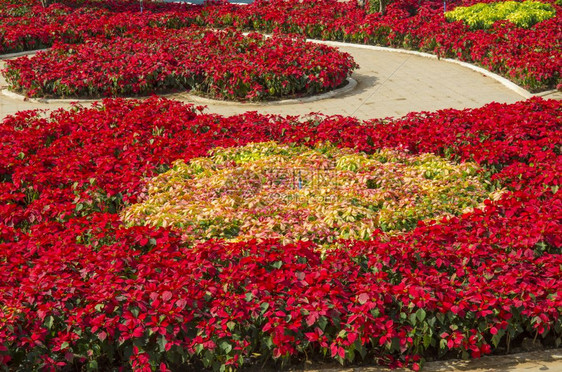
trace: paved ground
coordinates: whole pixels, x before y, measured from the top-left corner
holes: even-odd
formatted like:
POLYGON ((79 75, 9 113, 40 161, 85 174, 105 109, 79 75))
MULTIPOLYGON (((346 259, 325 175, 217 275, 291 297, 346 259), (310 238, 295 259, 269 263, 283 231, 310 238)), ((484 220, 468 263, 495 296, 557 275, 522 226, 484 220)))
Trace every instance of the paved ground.
MULTIPOLYGON (((503 356, 488 356, 475 360, 466 361, 456 360, 433 362, 429 362, 422 368, 422 372, 544 372, 562 372, 562 350, 556 349, 554 350, 538 351, 514 354, 503 356)), ((334 366, 333 367, 319 368, 312 367, 298 368, 293 369, 293 371, 319 372, 406 372, 407 370, 401 369, 389 370, 391 369, 376 367, 365 367, 345 368, 334 366)))
MULTIPOLYGON (((468 108, 479 107, 493 101, 507 103, 512 103, 525 98, 490 78, 458 65, 411 55, 364 49, 352 46, 340 48, 352 55, 361 67, 352 76, 358 83, 355 90, 340 97, 308 103, 281 105, 218 104, 208 105, 208 111, 228 115, 251 111, 290 115, 297 115, 315 112, 353 116, 363 119, 397 116, 401 116, 413 111, 431 111, 448 108, 468 108)), ((461 361, 435 362, 426 364, 424 371, 434 372, 455 371, 488 372, 537 372, 541 371, 562 372, 562 351, 554 350, 483 358, 479 360, 467 362, 461 361)), ((71 103, 32 103, 0 95, 0 120, 6 116, 21 110, 32 109, 52 109, 69 107, 71 103)), ((381 368, 365 367, 348 369, 334 366, 323 368, 316 371, 359 372, 372 372, 389 371, 381 368)), ((544 96, 548 98, 562 99, 562 93, 556 92, 544 96)), ((190 102, 185 94, 178 94, 172 98, 190 102)), ((315 365, 301 370, 314 371, 315 365)), ((0 76, 0 87, 5 85, 5 81, 0 76)), ((4 66, 0 60, 0 69, 4 66)))
MULTIPOLYGON (((431 111, 448 108, 464 108, 479 107, 492 101, 512 103, 524 98, 496 81, 459 65, 412 55, 371 50, 350 46, 340 49, 353 55, 357 63, 361 66, 352 76, 359 83, 354 90, 340 97, 308 103, 281 105, 227 104, 220 103, 208 105, 208 111, 228 115, 240 113, 247 111, 293 115, 306 114, 312 112, 321 112, 325 114, 337 114, 365 119, 404 115, 413 111, 431 111)), ((54 103, 44 104, 24 102, 0 95, 0 118, 24 109, 68 107, 68 103, 54 103)), ((173 98, 189 102, 185 95, 179 94, 173 98)), ((0 77, 0 85, 6 84, 0 77)))

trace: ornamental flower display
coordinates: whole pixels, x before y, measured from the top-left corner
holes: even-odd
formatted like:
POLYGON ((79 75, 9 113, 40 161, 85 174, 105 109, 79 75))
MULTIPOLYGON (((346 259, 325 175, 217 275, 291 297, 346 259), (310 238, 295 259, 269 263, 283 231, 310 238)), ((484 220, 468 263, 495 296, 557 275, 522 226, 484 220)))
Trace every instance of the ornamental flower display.
MULTIPOLYGON (((365 360, 394 367, 407 366, 417 370, 423 360, 446 355, 481 356, 499 348, 512 348, 522 337, 532 337, 557 346, 561 339, 562 277, 562 222, 560 130, 562 126, 562 103, 538 98, 509 105, 493 103, 478 109, 411 114, 399 119, 362 122, 352 118, 319 116, 303 119, 250 113, 229 117, 199 113, 198 108, 165 99, 151 98, 143 101, 111 99, 92 107, 53 112, 47 116, 29 110, 6 118, 0 125, 0 339, 0 362, 11 368, 58 368, 159 370, 236 368, 254 363, 280 365, 307 356, 346 363, 365 360), (287 244, 270 237, 232 242, 213 239, 199 243, 184 239, 186 232, 172 226, 128 225, 121 220, 124 212, 145 200, 152 187, 164 187, 174 174, 189 168, 213 175, 212 164, 252 164, 266 161, 247 149, 287 152, 296 161, 323 160, 318 152, 323 146, 352 181, 361 175, 362 166, 392 155, 404 163, 383 162, 388 167, 403 167, 403 181, 409 176, 407 168, 451 169, 449 173, 478 178, 487 190, 503 191, 466 210, 421 221, 407 231, 386 232, 376 228, 366 240, 340 239, 334 249, 321 249, 317 242, 300 240, 287 244)), ((480 193, 453 182, 452 187, 480 193)), ((423 178, 431 183, 431 173, 422 172, 423 178)))
MULTIPOLYGON (((212 2, 202 6, 189 6, 144 0, 144 12, 140 13, 139 1, 133 0, 111 1, 85 1, 63 0, 46 8, 41 7, 38 1, 26 0, 27 6, 16 7, 8 0, 1 0, 0 5, 0 51, 5 52, 44 48, 56 42, 76 43, 95 35, 110 37, 148 27, 184 28, 194 24, 216 28, 234 27, 241 30, 299 35, 311 38, 370 44, 417 50, 474 63, 499 74, 533 92, 555 89, 561 82, 562 60, 561 55, 562 25, 562 6, 555 0, 543 0, 538 6, 548 12, 531 19, 527 17, 533 9, 527 9, 517 22, 488 19, 486 29, 473 29, 462 20, 450 22, 444 14, 442 0, 421 1, 397 0, 388 5, 384 14, 370 12, 368 7, 359 7, 355 1, 344 2, 333 0, 305 0, 297 2, 286 0, 256 1, 248 6, 238 6, 228 3, 212 2)), ((455 12, 457 6, 468 7, 492 1, 464 0, 447 2, 447 11, 455 12)))
POLYGON ((528 0, 524 2, 518 2, 510 1, 494 3, 480 3, 467 7, 458 7, 451 11, 445 13, 445 18, 449 21, 464 21, 472 28, 489 28, 496 22, 500 20, 508 20, 519 27, 528 28, 538 23, 554 17, 556 13, 555 9, 549 4, 528 0))
POLYGON ((309 95, 336 88, 344 84, 356 65, 351 56, 330 47, 282 37, 267 38, 258 34, 244 35, 235 31, 213 31, 197 28, 189 28, 171 33, 165 29, 148 28, 110 39, 104 37, 85 40, 82 44, 57 44, 48 51, 39 53, 32 57, 23 57, 8 61, 4 74, 12 89, 32 97, 88 97, 140 95, 162 92, 187 90, 215 98, 235 100, 262 100, 309 95))
POLYGON ((210 158, 194 158, 188 164, 176 160, 171 170, 149 181, 146 199, 124 211, 124 220, 129 223, 159 226, 173 226, 185 232, 185 239, 199 241, 217 238, 233 241, 260 240, 276 238, 285 243, 310 240, 319 243, 332 243, 337 239, 368 240, 375 231, 408 230, 415 227, 418 221, 429 218, 438 219, 468 211, 490 196, 476 175, 477 165, 466 163, 456 166, 434 155, 428 154, 413 156, 393 151, 381 150, 369 155, 324 144, 312 149, 304 146, 290 147, 269 142, 228 149, 214 149, 210 158))
MULTIPOLYGON (((238 6, 228 3, 212 2, 202 6, 189 6, 144 0, 144 12, 140 13, 139 2, 135 0, 111 1, 82 1, 62 0, 43 9, 38 1, 26 0, 27 6, 16 7, 7 0, 1 0, 0 5, 0 52, 29 50, 47 47, 55 42, 76 43, 95 35, 111 37, 130 31, 152 27, 183 28, 194 24, 216 28, 234 27, 241 30, 271 33, 296 34, 310 38, 379 45, 423 51, 476 64, 499 74, 533 92, 553 89, 562 82, 560 74, 562 70, 561 46, 562 34, 562 6, 555 0, 544 0, 539 7, 548 9, 548 16, 541 16, 529 23, 524 14, 519 26, 507 20, 490 23, 495 20, 490 18, 487 29, 473 29, 463 21, 450 22, 445 18, 442 0, 421 1, 396 0, 387 7, 385 14, 367 12, 368 8, 359 7, 355 1, 344 2, 333 0, 305 0, 297 2, 286 0, 257 1, 247 6, 238 6)), ((454 11, 456 6, 468 7, 488 0, 447 1, 447 11, 454 11)))
POLYGON ((305 37, 418 50, 477 64, 535 92, 561 87, 562 7, 559 0, 501 2, 472 0, 430 1, 395 0, 383 9, 375 2, 325 0, 259 0, 244 6, 218 1, 197 5, 130 0, 61 0, 56 2, 0 0, 0 54, 49 48, 32 56, 6 60, 4 74, 12 89, 34 97, 114 97, 64 110, 21 111, 0 121, 0 368, 8 370, 45 370, 222 371, 256 367, 278 369, 306 362, 366 363, 419 370, 426 361, 510 353, 530 339, 546 347, 562 346, 562 102, 537 97, 511 104, 490 103, 482 108, 411 113, 401 118, 368 120, 311 113, 303 117, 246 113, 233 116, 210 114, 199 107, 160 97, 124 98, 187 90, 211 98, 233 100, 268 100, 314 94, 340 87, 357 66, 348 53, 306 41, 305 37))

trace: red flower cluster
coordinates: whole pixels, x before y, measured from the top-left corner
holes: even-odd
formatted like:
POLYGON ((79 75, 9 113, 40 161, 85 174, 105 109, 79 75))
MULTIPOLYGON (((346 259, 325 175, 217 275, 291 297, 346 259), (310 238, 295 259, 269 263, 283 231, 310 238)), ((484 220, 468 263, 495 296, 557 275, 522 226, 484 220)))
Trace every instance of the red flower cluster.
POLYGON ((151 28, 128 33, 124 36, 109 39, 102 37, 88 39, 82 44, 56 44, 49 50, 30 57, 22 57, 7 62, 7 69, 3 71, 12 89, 23 92, 30 96, 89 97, 141 95, 176 90, 190 90, 217 98, 236 100, 261 100, 282 97, 314 94, 335 88, 343 84, 356 66, 351 56, 332 47, 277 36, 266 38, 259 34, 244 35, 236 31, 214 31, 193 27, 175 31, 151 28))
POLYGON ((0 0, 0 53, 7 53, 39 49, 49 47, 55 42, 66 43, 78 43, 89 37, 102 35, 108 38, 121 35, 127 32, 149 27, 168 27, 177 28, 189 26, 192 22, 191 18, 186 16, 188 8, 194 11, 199 8, 195 6, 190 7, 174 4, 144 1, 145 10, 141 15, 138 1, 105 1, 101 2, 91 1, 58 1, 46 8, 40 5, 38 1, 30 0, 14 2, 13 0, 0 0))
POLYGON ((562 334, 562 205, 561 102, 536 99, 510 105, 492 104, 473 110, 412 114, 394 121, 377 120, 366 123, 343 117, 320 117, 303 120, 250 113, 229 117, 197 113, 192 106, 153 97, 145 102, 114 99, 95 107, 56 112, 47 118, 24 111, 4 120, 0 132, 0 362, 25 368, 74 366, 104 369, 129 363, 135 370, 167 369, 187 364, 199 368, 288 359, 306 355, 333 358, 342 362, 368 358, 393 366, 409 365, 416 369, 421 357, 435 357, 451 352, 478 356, 530 334, 559 345, 562 334), (278 241, 230 243, 212 241, 188 248, 173 230, 144 227, 123 228, 117 212, 137 199, 147 178, 165 171, 174 160, 204 156, 209 149, 270 140, 287 143, 311 144, 326 141, 368 152, 381 147, 400 148, 414 153, 431 152, 460 160, 475 160, 490 173, 490 188, 498 183, 509 190, 497 201, 488 201, 485 208, 448 220, 420 225, 405 235, 391 237, 379 232, 368 242, 341 242, 348 247, 320 254, 310 242, 282 246, 278 241))

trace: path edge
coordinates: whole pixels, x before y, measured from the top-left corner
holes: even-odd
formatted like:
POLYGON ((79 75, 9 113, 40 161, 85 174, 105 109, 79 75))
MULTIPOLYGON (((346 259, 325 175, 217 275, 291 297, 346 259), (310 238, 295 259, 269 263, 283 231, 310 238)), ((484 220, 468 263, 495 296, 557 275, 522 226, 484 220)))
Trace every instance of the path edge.
POLYGON ((6 54, 0 54, 0 60, 6 60, 23 56, 28 56, 36 54, 36 53, 46 51, 50 49, 51 48, 46 48, 44 49, 39 49, 26 51, 10 53, 6 54))
POLYGON ((292 104, 297 104, 314 102, 343 95, 355 89, 358 83, 355 79, 349 77, 346 79, 347 83, 345 86, 319 94, 298 98, 273 101, 249 102, 242 102, 218 100, 202 97, 188 93, 182 94, 182 95, 191 102, 205 104, 211 104, 229 106, 245 106, 249 107, 268 106, 276 106, 292 104))
MULTIPOLYGON (((346 85, 340 88, 323 93, 315 95, 299 98, 274 101, 263 101, 263 103, 253 102, 243 103, 245 102, 215 100, 186 93, 173 93, 158 95, 158 96, 171 99, 180 94, 190 103, 211 104, 229 106, 246 106, 251 107, 272 106, 307 103, 332 98, 343 95, 355 89, 358 83, 355 79, 348 77, 346 85)), ((0 91, 6 97, 22 101, 36 103, 88 103, 100 101, 109 97, 102 97, 95 99, 57 99, 29 98, 21 94, 17 93, 5 88, 0 91)), ((150 96, 143 96, 141 97, 127 97, 137 99, 146 99, 150 96)))

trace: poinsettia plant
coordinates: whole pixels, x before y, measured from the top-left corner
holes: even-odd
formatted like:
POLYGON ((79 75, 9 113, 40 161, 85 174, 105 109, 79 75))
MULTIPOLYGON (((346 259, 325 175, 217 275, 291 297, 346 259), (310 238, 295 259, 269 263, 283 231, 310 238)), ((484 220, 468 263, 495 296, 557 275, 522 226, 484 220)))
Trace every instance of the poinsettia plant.
POLYGON ((90 97, 144 95, 153 93, 186 90, 220 99, 241 100, 262 100, 309 95, 333 89, 342 85, 357 66, 350 55, 339 51, 332 47, 310 43, 303 40, 277 36, 267 38, 259 34, 244 35, 234 30, 215 31, 192 27, 171 33, 164 29, 150 28, 128 33, 123 36, 109 39, 105 37, 87 39, 81 44, 56 44, 49 50, 30 57, 23 57, 8 61, 4 74, 11 88, 32 97, 90 97))
POLYGON ((499 350, 510 350, 525 336, 560 346, 562 331, 561 181, 562 159, 560 144, 562 106, 559 101, 534 99, 509 105, 493 103, 478 109, 412 114, 400 119, 363 122, 347 117, 280 117, 249 113, 230 117, 202 114, 195 107, 163 99, 152 98, 144 101, 112 99, 89 108, 77 108, 45 115, 27 110, 8 117, 0 125, 0 268, 0 362, 10 369, 55 368, 165 370, 181 367, 227 369, 254 363, 287 363, 307 357, 350 363, 361 360, 418 369, 422 360, 454 355, 476 357, 499 350), (377 230, 366 241, 340 240, 336 249, 320 250, 314 242, 297 241, 287 245, 276 239, 229 242, 214 240, 194 245, 187 243, 175 227, 124 226, 119 214, 146 193, 149 179, 169 171, 174 162, 206 157, 209 151, 268 141, 311 148, 328 141, 339 148, 373 154, 384 148, 416 156, 429 153, 455 163, 477 162, 489 189, 505 189, 498 200, 487 199, 481 207, 436 221, 421 221, 411 231, 393 235, 377 230))

